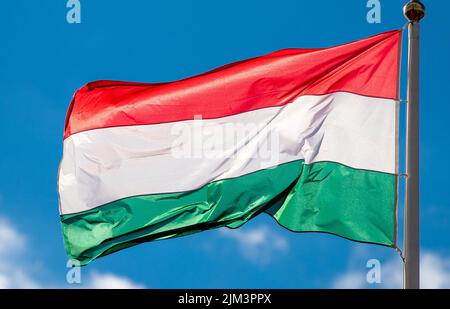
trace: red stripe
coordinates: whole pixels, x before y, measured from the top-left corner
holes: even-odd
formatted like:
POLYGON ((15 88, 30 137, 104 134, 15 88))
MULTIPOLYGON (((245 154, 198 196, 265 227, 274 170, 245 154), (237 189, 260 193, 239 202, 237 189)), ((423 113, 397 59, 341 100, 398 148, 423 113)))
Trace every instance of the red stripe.
POLYGON ((401 31, 395 30, 350 43, 325 49, 288 49, 275 52, 267 55, 230 64, 206 73, 179 81, 155 84, 111 81, 99 81, 87 84, 76 92, 68 110, 64 138, 81 131, 109 127, 160 123, 192 119, 197 115, 201 115, 205 119, 222 117, 266 107, 279 106, 291 102, 300 95, 319 95, 339 91, 345 91, 367 96, 397 99, 399 50, 401 31))

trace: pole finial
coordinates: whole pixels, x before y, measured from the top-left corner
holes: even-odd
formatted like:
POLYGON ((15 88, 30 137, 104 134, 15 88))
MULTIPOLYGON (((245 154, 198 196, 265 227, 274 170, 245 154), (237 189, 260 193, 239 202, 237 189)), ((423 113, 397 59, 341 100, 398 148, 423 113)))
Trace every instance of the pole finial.
POLYGON ((405 5, 403 9, 404 13, 404 15, 409 22, 419 22, 425 15, 425 7, 420 1, 412 0, 405 5))

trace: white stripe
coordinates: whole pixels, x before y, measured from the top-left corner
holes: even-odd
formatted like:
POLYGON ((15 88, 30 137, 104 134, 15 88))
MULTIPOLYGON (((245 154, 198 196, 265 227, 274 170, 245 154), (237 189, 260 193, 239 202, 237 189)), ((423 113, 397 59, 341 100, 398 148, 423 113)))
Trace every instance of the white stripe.
POLYGON ((212 181, 240 176, 279 164, 301 159, 308 163, 323 161, 333 161, 355 168, 395 173, 395 101, 340 92, 321 96, 302 96, 290 104, 280 107, 272 107, 216 119, 182 121, 182 122, 97 129, 74 134, 64 141, 64 149, 59 176, 60 214, 69 214, 87 210, 126 197, 149 194, 187 191, 199 188, 212 181))

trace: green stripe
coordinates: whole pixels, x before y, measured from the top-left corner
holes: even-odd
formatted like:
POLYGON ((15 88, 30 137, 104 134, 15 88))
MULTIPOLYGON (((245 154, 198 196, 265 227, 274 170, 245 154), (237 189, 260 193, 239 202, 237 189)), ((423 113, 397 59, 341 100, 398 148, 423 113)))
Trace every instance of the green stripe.
POLYGON ((149 195, 125 198, 82 213, 66 215, 61 217, 66 250, 70 258, 78 260, 83 266, 96 258, 143 242, 185 235, 208 229, 224 226, 234 228, 238 227, 256 215, 264 211, 270 214, 283 226, 293 231, 302 232, 322 232, 331 233, 357 241, 368 242, 390 246, 394 246, 396 177, 390 174, 354 169, 336 163, 324 162, 307 165, 302 161, 295 161, 272 168, 258 171, 241 177, 213 182, 197 190, 187 192, 149 195))

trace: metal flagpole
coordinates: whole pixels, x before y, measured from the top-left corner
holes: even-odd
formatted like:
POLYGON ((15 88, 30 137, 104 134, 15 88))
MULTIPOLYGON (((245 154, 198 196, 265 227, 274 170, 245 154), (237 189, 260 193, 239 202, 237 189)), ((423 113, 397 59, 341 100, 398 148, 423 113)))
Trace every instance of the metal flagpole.
POLYGON ((404 249, 405 253, 404 260, 404 288, 409 289, 418 289, 420 285, 419 254, 420 254, 419 235, 419 41, 420 29, 419 22, 425 15, 425 6, 418 1, 411 1, 404 6, 404 15, 409 20, 408 33, 409 38, 408 61, 407 109, 407 146, 406 171, 407 175, 406 184, 405 209, 404 244, 404 249))

